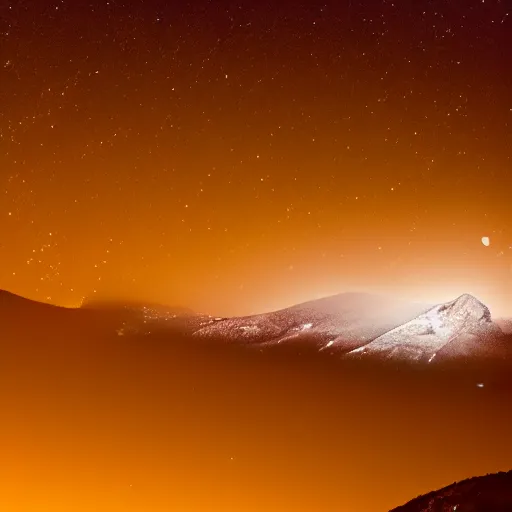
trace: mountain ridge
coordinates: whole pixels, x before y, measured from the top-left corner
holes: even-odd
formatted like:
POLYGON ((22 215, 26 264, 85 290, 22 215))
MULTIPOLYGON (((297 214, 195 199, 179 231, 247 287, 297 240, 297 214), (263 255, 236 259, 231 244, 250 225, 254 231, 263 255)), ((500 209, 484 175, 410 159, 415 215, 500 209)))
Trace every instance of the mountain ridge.
POLYGON ((469 294, 463 294, 454 300, 436 305, 406 324, 400 325, 364 346, 354 350, 348 355, 355 357, 379 356, 386 358, 423 360, 430 363, 436 358, 441 350, 449 351, 447 347, 455 342, 466 341, 472 337, 483 339, 504 335, 499 326, 492 321, 490 310, 475 297, 469 294))
POLYGON ((512 471, 495 473, 471 478, 456 482, 442 488, 417 497, 403 505, 395 508, 389 512, 429 512, 440 511, 475 512, 506 512, 512 510, 512 471))
MULTIPOLYGON (((493 319, 488 307, 471 294, 465 293, 453 300, 435 305, 411 302, 382 295, 354 292, 342 293, 298 304, 271 312, 239 317, 216 317, 196 314, 187 308, 178 308, 138 301, 104 300, 89 302, 78 308, 65 308, 27 299, 7 291, 0 291, 0 314, 8 322, 9 316, 20 319, 34 312, 34 318, 40 316, 47 326, 50 316, 58 322, 58 318, 75 319, 107 318, 109 324, 118 323, 116 330, 119 335, 150 334, 154 332, 175 333, 199 339, 244 345, 260 348, 287 347, 293 350, 312 350, 349 359, 373 359, 383 361, 397 361, 430 364, 456 359, 502 357, 512 351, 512 343, 493 319)), ((506 325, 507 320, 502 320, 500 325, 506 325)))

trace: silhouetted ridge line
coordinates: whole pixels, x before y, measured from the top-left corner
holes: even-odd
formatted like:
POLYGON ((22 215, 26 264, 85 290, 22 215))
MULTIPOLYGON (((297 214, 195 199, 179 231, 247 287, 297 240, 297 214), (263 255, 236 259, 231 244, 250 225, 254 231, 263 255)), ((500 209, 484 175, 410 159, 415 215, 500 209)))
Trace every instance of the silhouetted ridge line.
POLYGON ((507 472, 501 472, 484 476, 474 477, 458 482, 456 482, 438 490, 420 496, 401 506, 394 508, 389 512, 424 512, 443 511, 472 512, 510 512, 512 508, 512 471, 507 472))

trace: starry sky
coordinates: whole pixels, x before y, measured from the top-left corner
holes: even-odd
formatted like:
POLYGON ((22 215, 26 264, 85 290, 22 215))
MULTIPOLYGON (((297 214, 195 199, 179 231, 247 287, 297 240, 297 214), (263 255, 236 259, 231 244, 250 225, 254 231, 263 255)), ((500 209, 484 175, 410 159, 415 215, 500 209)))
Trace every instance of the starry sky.
POLYGON ((512 5, 501 0, 337 2, 203 1, 0 1, 0 287, 34 299, 73 307, 90 297, 134 299, 188 306, 196 310, 228 315, 261 312, 342 291, 364 290, 430 301, 448 300, 464 292, 473 293, 502 315, 512 297, 512 233, 510 220, 512 91, 512 5), (489 236, 489 248, 480 240, 489 236))

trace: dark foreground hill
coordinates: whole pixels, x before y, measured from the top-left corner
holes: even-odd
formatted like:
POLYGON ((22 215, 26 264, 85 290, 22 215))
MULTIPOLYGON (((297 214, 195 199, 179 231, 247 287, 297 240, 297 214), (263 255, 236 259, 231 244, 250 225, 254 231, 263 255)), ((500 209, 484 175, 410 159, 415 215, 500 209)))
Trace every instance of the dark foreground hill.
POLYGON ((451 485, 417 498, 402 506, 395 508, 391 512, 494 512, 512 512, 512 471, 484 476, 471 478, 451 485))

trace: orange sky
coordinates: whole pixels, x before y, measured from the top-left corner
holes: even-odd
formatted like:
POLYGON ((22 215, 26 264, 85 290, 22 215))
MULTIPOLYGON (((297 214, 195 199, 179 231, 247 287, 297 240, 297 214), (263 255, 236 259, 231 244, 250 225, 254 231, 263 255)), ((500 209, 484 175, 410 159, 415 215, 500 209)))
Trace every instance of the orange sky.
POLYGON ((474 293, 497 314, 510 313, 512 252, 509 205, 511 122, 510 22, 506 3, 471 1, 457 7, 440 2, 417 2, 408 7, 389 2, 299 3, 287 6, 264 1, 172 3, 153 0, 140 5, 114 2, 5 2, 1 3, 0 66, 0 287, 34 299, 72 306, 91 295, 147 299, 225 315, 274 309, 326 294, 363 289, 431 301, 450 299, 464 292, 474 293), (491 236, 491 247, 481 245, 481 236, 491 236))

